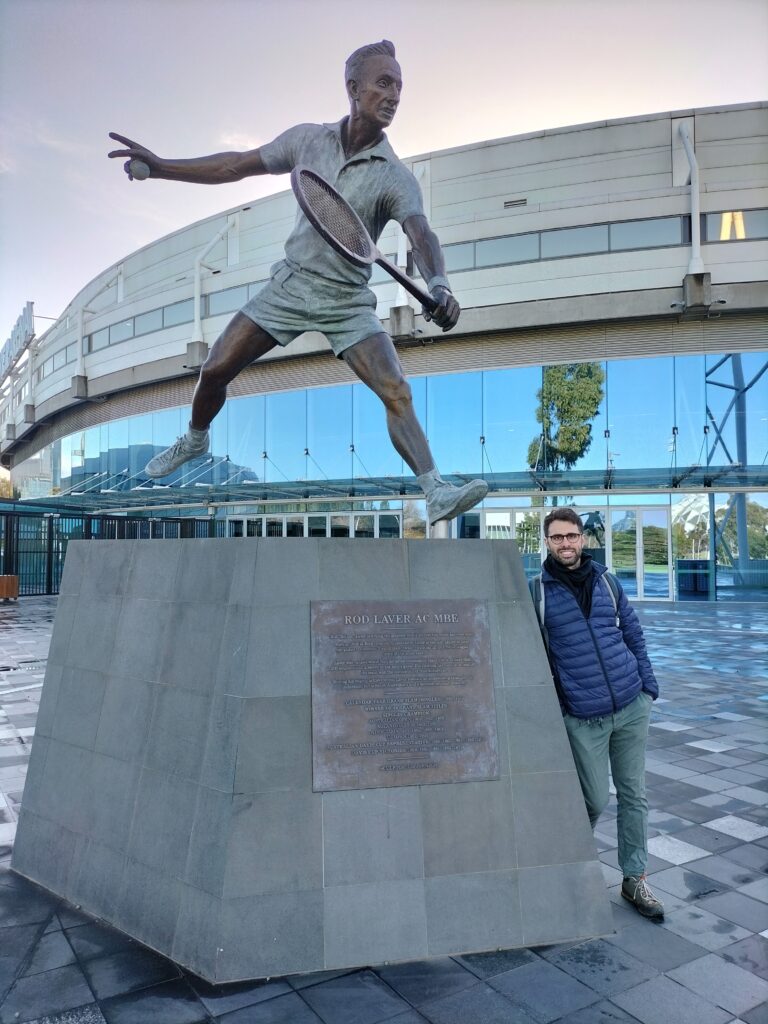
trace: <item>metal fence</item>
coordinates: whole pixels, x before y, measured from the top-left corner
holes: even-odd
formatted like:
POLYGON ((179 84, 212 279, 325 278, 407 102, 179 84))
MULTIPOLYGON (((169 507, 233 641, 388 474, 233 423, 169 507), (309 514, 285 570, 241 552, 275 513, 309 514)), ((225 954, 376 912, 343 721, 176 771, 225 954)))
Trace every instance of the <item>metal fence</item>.
POLYGON ((146 540, 215 537, 226 536, 225 520, 185 518, 154 519, 88 515, 69 515, 5 512, 0 515, 0 574, 17 576, 19 580, 19 594, 24 596, 58 594, 68 544, 70 540, 91 539, 137 539, 146 540))

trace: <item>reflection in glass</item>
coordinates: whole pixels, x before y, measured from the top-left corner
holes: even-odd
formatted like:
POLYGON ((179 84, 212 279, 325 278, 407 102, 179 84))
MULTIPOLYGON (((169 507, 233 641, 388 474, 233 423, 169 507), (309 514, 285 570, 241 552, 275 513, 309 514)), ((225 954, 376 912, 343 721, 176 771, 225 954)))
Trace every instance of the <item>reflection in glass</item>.
POLYGON ((610 247, 612 251, 680 245, 682 241, 680 217, 642 220, 610 224, 610 247))
POLYGON ((458 536, 461 539, 480 539, 480 514, 471 512, 458 516, 457 528, 458 536))
POLYGON ((541 369, 533 366, 510 369, 484 371, 482 377, 482 403, 483 413, 482 434, 485 438, 483 450, 486 471, 493 473, 522 471, 527 465, 527 451, 531 436, 536 430, 536 394, 541 385, 541 369))
MULTIPOLYGON (((246 479, 263 480, 264 462, 262 455, 264 448, 264 421, 265 395, 254 395, 248 397, 229 400, 222 415, 226 415, 227 423, 227 450, 230 460, 230 472, 233 473, 242 467, 248 471, 238 477, 239 482, 246 479)), ((226 454, 217 450, 216 455, 226 454)))
POLYGON ((283 537, 283 521, 282 517, 267 517, 266 522, 266 537, 283 537))
POLYGON ((304 520, 303 516, 286 516, 286 524, 285 537, 304 537, 304 520))
POLYGON ((449 273, 473 268, 474 264, 474 243, 470 242, 444 246, 442 249, 445 263, 446 271, 449 273))
POLYGON ((608 241, 608 224, 546 231, 541 232, 541 259, 602 252, 607 252, 609 248, 608 241))
POLYGON ((593 437, 592 424, 598 414, 604 395, 605 372, 599 362, 586 362, 544 367, 542 375, 542 383, 537 395, 539 405, 536 411, 536 418, 542 429, 528 444, 527 463, 532 469, 540 471, 570 470, 584 457, 591 447, 593 437))
POLYGON ((476 244, 476 267, 483 267, 521 262, 534 261, 539 259, 539 233, 529 233, 479 241, 476 244))
POLYGON ((354 516, 354 536, 362 538, 374 538, 374 516, 369 514, 367 515, 358 515, 354 516))
POLYGON ((768 237, 768 210, 727 211, 705 215, 706 229, 706 238, 708 242, 736 241, 768 237))
POLYGON ((436 464, 444 476, 454 473, 483 473, 480 441, 482 418, 482 375, 478 372, 428 377, 427 382, 427 418, 425 428, 436 464))
POLYGON ((194 311, 193 300, 189 299, 178 302, 164 307, 163 312, 163 325, 167 327, 183 323, 192 322, 194 315, 194 311))
POLYGON ((398 538, 400 535, 400 528, 399 530, 400 521, 398 515, 386 514, 379 514, 379 538, 398 538))
POLYGON ((654 359, 610 360, 607 365, 608 426, 610 430, 608 466, 622 469, 654 467, 666 470, 673 464, 674 440, 673 357, 660 357, 654 359))
POLYGON ((237 311, 248 301, 248 289, 246 285, 236 287, 229 288, 219 292, 212 293, 207 296, 208 316, 214 316, 220 314, 237 311))
POLYGON ((239 519, 229 519, 228 524, 228 533, 229 537, 234 537, 239 538, 243 537, 243 522, 239 519))
MULTIPOLYGON (((385 410, 381 401, 369 388, 362 384, 357 383, 352 386, 352 442, 355 448, 353 462, 354 478, 362 478, 386 476, 399 477, 410 470, 404 469, 403 461, 392 446, 386 426, 385 410)), ((412 389, 417 390, 411 381, 412 389)))
POLYGON ((163 314, 162 309, 157 309, 142 314, 138 314, 134 319, 134 331, 137 336, 161 329, 163 325, 163 314))
POLYGON ((508 512, 502 512, 486 511, 485 516, 485 539, 504 540, 512 539, 513 535, 512 513, 508 512))
POLYGON ((349 515, 330 515, 331 537, 350 537, 350 519, 349 515))
POLYGON ((642 514, 643 590, 643 598, 669 598, 669 576, 668 513, 666 509, 643 509, 642 514))
POLYGON ((306 479, 324 478, 337 480, 349 478, 352 472, 352 458, 350 453, 352 420, 352 385, 342 385, 326 388, 314 388, 306 390, 307 448, 309 453, 307 457, 306 479))
POLYGON ((327 517, 324 515, 309 515, 307 521, 307 537, 327 537, 327 517))
POLYGON ((614 510, 611 514, 612 536, 612 570, 619 579, 625 592, 630 596, 637 596, 637 560, 636 551, 637 529, 637 519, 636 512, 629 510, 614 510))

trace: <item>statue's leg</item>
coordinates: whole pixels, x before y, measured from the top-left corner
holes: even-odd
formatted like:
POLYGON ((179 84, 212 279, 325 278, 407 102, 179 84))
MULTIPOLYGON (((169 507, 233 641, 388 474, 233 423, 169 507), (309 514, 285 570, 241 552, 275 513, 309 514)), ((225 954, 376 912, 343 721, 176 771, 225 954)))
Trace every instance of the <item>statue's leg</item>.
POLYGON ((451 519, 473 507, 484 498, 488 491, 488 484, 482 480, 473 480, 461 486, 455 486, 443 480, 437 469, 425 435, 415 415, 410 388, 405 378, 400 361, 391 338, 382 331, 343 351, 342 356, 358 377, 380 397, 385 406, 390 437, 395 448, 415 474, 427 500, 427 513, 430 526, 441 520, 451 519))
POLYGON ((202 368, 193 398, 190 424, 194 430, 205 431, 225 403, 227 385, 248 365, 273 348, 278 343, 265 330, 243 313, 238 311, 214 344, 202 368))
POLYGON ((353 371, 382 401, 385 407, 389 435, 396 450, 417 476, 434 470, 434 462, 428 442, 414 411, 410 386, 405 378, 400 361, 391 338, 384 331, 367 338, 344 351, 342 356, 353 371))

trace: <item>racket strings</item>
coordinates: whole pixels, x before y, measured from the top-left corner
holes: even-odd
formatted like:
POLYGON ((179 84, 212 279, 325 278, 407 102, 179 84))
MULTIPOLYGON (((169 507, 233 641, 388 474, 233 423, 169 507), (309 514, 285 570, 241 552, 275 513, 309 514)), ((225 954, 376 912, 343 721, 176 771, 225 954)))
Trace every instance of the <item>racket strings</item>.
POLYGON ((301 187, 305 197, 315 215, 325 228, 330 233, 346 248, 354 254, 366 260, 370 259, 371 253, 370 244, 364 229, 357 223, 356 216, 347 206, 345 201, 334 192, 329 191, 324 181, 318 179, 309 173, 303 172, 301 176, 301 187))

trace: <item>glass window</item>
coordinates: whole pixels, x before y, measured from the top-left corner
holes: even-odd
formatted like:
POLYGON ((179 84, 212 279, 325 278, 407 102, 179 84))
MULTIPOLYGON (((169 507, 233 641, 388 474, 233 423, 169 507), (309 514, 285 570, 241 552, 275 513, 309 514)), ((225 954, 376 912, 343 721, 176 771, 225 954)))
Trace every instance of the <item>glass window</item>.
MULTIPOLYGON (((358 383, 352 385, 352 413, 353 433, 352 438, 355 448, 353 464, 353 478, 389 476, 398 477, 410 471, 404 468, 404 463, 391 444, 386 425, 386 418, 383 403, 369 388, 362 384, 358 383)), ((415 392, 424 385, 416 386, 417 382, 412 380, 411 385, 415 392)))
POLYGON ((371 513, 364 515, 354 515, 354 535, 358 538, 374 538, 374 517, 371 513))
POLYGON ((283 537, 283 521, 282 517, 267 517, 266 522, 266 537, 283 537))
POLYGON ((705 374, 704 355, 678 356, 674 358, 675 402, 675 424, 677 431, 675 438, 675 464, 678 470, 706 464, 707 446, 707 435, 704 430, 707 423, 705 393, 705 374))
POLYGON ((455 473, 483 473, 481 437, 482 430, 482 373, 475 372, 436 376, 427 378, 427 416, 424 425, 436 465, 445 476, 455 473))
POLYGON ((286 516, 286 528, 285 537, 304 537, 304 521, 303 516, 286 516))
POLYGON ((538 431, 528 450, 528 466, 547 471, 567 471, 573 469, 605 469, 605 448, 599 443, 604 440, 605 424, 605 371, 602 362, 590 361, 541 367, 541 385, 536 394, 537 403, 536 416, 538 431))
POLYGON ((483 416, 482 433, 485 438, 483 453, 486 471, 492 473, 517 472, 525 471, 529 466, 529 450, 534 446, 534 461, 541 429, 536 419, 536 411, 538 404, 537 393, 541 386, 541 367, 528 366, 519 368, 487 371, 483 372, 483 416))
POLYGON ((93 333, 90 337, 90 351, 95 352, 108 346, 109 342, 109 328, 105 328, 93 333))
POLYGON ((763 466, 768 458, 768 357, 765 353, 733 353, 706 356, 706 394, 708 411, 717 427, 709 432, 710 460, 715 465, 743 464, 763 466), (741 423, 745 429, 738 429, 741 423))
POLYGON ((479 241, 476 244, 476 266, 480 267, 539 260, 539 233, 529 233, 479 241))
POLYGON ((352 384, 332 387, 307 389, 306 394, 306 426, 308 455, 305 475, 307 479, 317 479, 325 477, 336 480, 366 475, 358 459, 354 458, 350 450, 352 439, 352 384))
POLYGON ((111 325, 109 329, 109 336, 110 344, 118 343, 133 337, 134 333, 133 324, 133 318, 111 325))
POLYGON ((75 342, 67 346, 66 351, 66 362, 68 363, 77 360, 77 343, 75 342))
POLYGON ((243 521, 240 519, 229 519, 228 524, 228 536, 239 538, 243 537, 243 521))
POLYGON ((331 537, 350 537, 350 519, 349 515, 331 515, 330 519, 331 523, 331 537))
POLYGON ((442 247, 442 248, 447 273, 470 269, 474 268, 474 242, 462 243, 442 247))
POLYGON ((134 327, 135 335, 141 335, 162 329, 163 325, 163 309, 158 309, 137 315, 134 319, 134 327))
POLYGON ((163 326, 167 327, 192 321, 194 317, 194 305, 193 300, 188 299, 163 307, 163 326))
POLYGON ((309 515, 307 522, 307 537, 327 537, 327 517, 324 515, 309 515))
POLYGON ((392 514, 379 514, 379 538, 399 538, 400 533, 399 524, 400 526, 399 516, 392 514))
POLYGON ((457 532, 460 539, 480 539, 480 517, 479 513, 472 512, 458 516, 457 532))
POLYGON ((706 240, 710 242, 743 240, 748 239, 768 237, 768 210, 752 210, 744 211, 736 210, 709 214, 705 215, 706 231, 706 240))
POLYGON ((261 455, 264 450, 264 420, 265 398, 262 394, 228 400, 224 412, 227 423, 227 439, 226 452, 230 459, 230 475, 235 474, 241 468, 245 471, 236 479, 264 480, 264 460, 261 455))
POLYGON ((541 232, 541 259, 563 257, 602 252, 608 251, 608 225, 596 225, 587 227, 580 227, 541 232))
POLYGON ((663 468, 665 474, 673 463, 674 437, 673 357, 660 357, 651 359, 613 360, 607 363, 608 426, 611 432, 608 441, 608 466, 619 470, 641 468, 663 468))
POLYGON ((239 310, 248 300, 248 289, 246 285, 226 289, 219 292, 212 293, 207 296, 208 317, 239 310))
POLYGON ((246 525, 246 533, 247 537, 262 537, 262 531, 263 525, 262 520, 260 517, 256 519, 248 519, 246 525))
POLYGON ((266 396, 266 412, 265 449, 267 453, 264 470, 266 480, 273 482, 302 480, 305 475, 307 459, 304 453, 307 446, 306 431, 306 391, 275 393, 266 396))
POLYGON ((56 353, 55 353, 52 359, 53 368, 54 372, 62 367, 66 364, 66 351, 67 350, 63 349, 56 353))
POLYGON ((681 219, 677 217, 671 217, 615 223, 610 225, 610 246, 612 251, 669 246, 682 244, 681 219))

